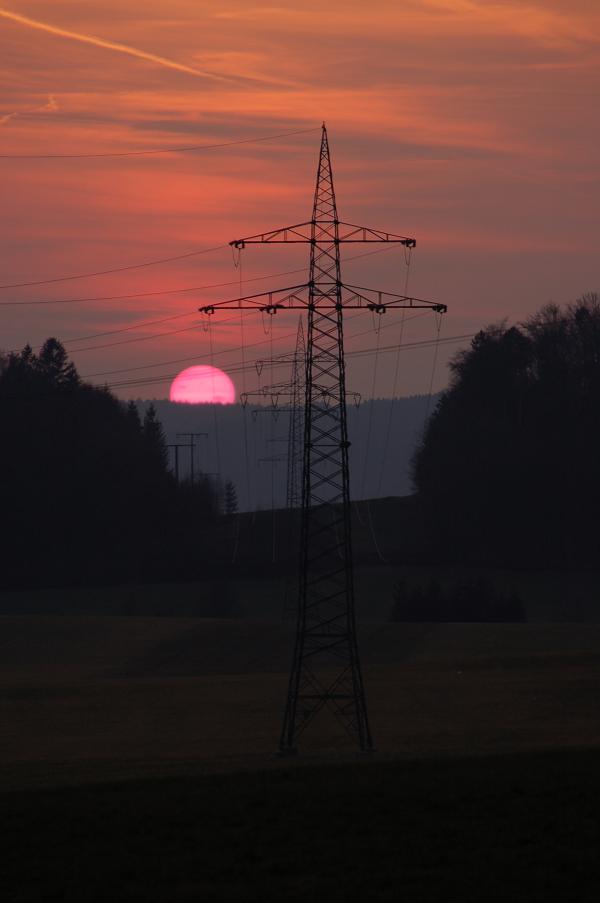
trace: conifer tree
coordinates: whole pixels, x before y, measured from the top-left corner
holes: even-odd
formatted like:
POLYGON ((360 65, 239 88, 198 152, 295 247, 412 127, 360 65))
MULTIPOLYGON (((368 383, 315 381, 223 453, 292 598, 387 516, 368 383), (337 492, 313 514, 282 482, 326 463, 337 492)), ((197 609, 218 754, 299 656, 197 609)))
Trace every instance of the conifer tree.
POLYGON ((168 449, 163 428, 158 418, 155 406, 151 403, 148 407, 144 416, 142 429, 145 442, 148 451, 155 461, 158 467, 162 470, 166 470, 168 466, 168 449))
POLYGON ((45 341, 36 359, 32 352, 30 346, 26 346, 23 352, 22 359, 25 364, 34 361, 39 372, 57 388, 73 387, 79 384, 79 378, 74 364, 69 361, 65 348, 57 339, 51 337, 45 341))
POLYGON ((227 481, 225 485, 224 500, 224 513, 228 516, 234 515, 238 510, 238 501, 236 488, 233 481, 227 481))

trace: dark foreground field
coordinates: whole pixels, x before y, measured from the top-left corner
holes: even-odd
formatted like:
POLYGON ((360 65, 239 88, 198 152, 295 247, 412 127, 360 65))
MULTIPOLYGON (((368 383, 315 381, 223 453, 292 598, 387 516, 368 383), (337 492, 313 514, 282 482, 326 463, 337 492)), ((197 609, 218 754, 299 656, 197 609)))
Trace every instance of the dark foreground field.
POLYGON ((571 752, 456 760, 442 759, 411 763, 350 765, 132 782, 2 795, 2 879, 6 899, 16 903, 110 901, 418 901, 540 901, 596 901, 600 879, 599 843, 600 755, 571 752))
POLYGON ((7 901, 166 901, 192 900, 323 901, 592 901, 597 899, 600 795, 600 626, 594 624, 444 625, 362 624, 360 640, 377 754, 358 757, 329 721, 316 722, 297 760, 274 757, 285 693, 291 626, 238 620, 118 617, 0 617, 0 888, 7 901))

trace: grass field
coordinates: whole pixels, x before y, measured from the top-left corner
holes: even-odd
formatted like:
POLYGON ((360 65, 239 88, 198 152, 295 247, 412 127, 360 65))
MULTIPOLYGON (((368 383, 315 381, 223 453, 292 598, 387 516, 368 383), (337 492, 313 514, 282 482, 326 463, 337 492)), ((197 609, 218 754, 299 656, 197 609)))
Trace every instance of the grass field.
POLYGON ((284 761, 275 756, 286 685, 291 626, 283 623, 190 618, 0 617, 0 792, 2 843, 0 883, 10 901, 191 900, 596 900, 600 765, 600 626, 592 624, 446 625, 362 624, 361 642, 376 754, 360 758, 326 718, 316 723, 297 759, 284 761))
POLYGON ((1 884, 11 903, 114 901, 390 901, 521 901, 531 903, 554 901, 596 901, 600 876, 598 811, 600 800, 599 754, 570 752, 470 759, 435 759, 416 763, 352 765, 142 781, 3 795, 1 884))
MULTIPOLYGON (((0 591, 0 616, 37 615, 83 616, 188 617, 236 618, 279 622, 292 611, 297 584, 295 557, 290 571, 278 574, 269 559, 258 576, 249 576, 233 569, 227 582, 208 579, 204 581, 172 584, 135 584, 105 587, 81 587, 0 591)), ((527 620, 531 622, 566 622, 600 624, 600 574, 595 572, 541 571, 513 571, 459 567, 401 566, 378 562, 374 564, 358 564, 355 569, 356 602, 358 619, 367 622, 388 622, 393 608, 395 588, 400 580, 410 589, 417 587, 426 588, 432 579, 448 590, 481 576, 505 596, 516 590, 523 602, 527 620)))

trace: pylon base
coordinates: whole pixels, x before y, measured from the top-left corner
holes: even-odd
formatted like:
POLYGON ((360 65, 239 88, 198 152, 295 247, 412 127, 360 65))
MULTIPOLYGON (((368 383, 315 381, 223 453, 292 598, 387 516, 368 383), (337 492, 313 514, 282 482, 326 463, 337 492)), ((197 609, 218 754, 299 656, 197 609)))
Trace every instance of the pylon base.
POLYGON ((280 748, 276 754, 278 757, 285 758, 296 756, 298 755, 298 748, 280 748))

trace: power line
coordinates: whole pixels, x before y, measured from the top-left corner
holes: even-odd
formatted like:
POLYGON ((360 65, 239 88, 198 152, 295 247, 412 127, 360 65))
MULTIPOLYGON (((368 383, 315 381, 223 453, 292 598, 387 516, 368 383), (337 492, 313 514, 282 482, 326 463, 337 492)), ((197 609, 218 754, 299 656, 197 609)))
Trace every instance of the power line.
MULTIPOLYGON (((71 304, 89 302, 96 302, 137 299, 194 292, 238 285, 238 279, 219 283, 174 289, 167 289, 106 296, 97 296, 63 299, 28 300, 24 301, 0 301, 0 306, 14 306, 18 307, 36 305, 71 304)), ((251 282, 305 271, 305 267, 292 270, 252 277, 245 281, 251 282)))
MULTIPOLYGON (((93 296, 76 298, 15 301, 0 301, 0 306, 14 306, 18 307, 36 305, 71 304, 124 300, 165 296, 239 285, 238 279, 220 283, 172 289, 166 289, 105 296, 93 296)), ((146 264, 138 264, 93 274, 83 274, 79 276, 68 276, 39 282, 0 286, 0 289, 33 286, 54 282, 65 281, 133 269, 186 258, 192 256, 222 249, 229 245, 223 245, 179 256, 153 261, 146 264)), ((255 282, 265 279, 294 274, 306 271, 306 266, 285 271, 246 278, 244 282, 255 282)), ((350 256, 344 262, 349 262, 362 258, 388 252, 393 249, 388 246, 372 251, 350 256)))
MULTIPOLYGON (((205 328, 205 323, 201 321, 195 324, 177 329, 154 333, 148 336, 139 336, 114 342, 110 342, 86 347, 72 349, 70 353, 79 353, 97 350, 101 350, 122 345, 148 341, 163 337, 186 332, 194 331, 205 328)), ((237 317, 228 317, 220 322, 220 326, 233 321, 239 322, 237 317)), ((286 333, 281 339, 292 334, 286 333)), ((348 317, 348 319, 354 319, 353 315, 348 317)), ((129 327, 130 330, 136 327, 129 327)), ((179 316, 189 316, 189 314, 179 316)), ((387 328, 383 326, 380 328, 387 328)))
POLYGON ((181 146, 135 151, 123 151, 49 154, 0 154, 0 159, 13 160, 39 160, 112 158, 149 156, 173 153, 194 152, 216 149, 245 144, 257 143, 304 134, 321 130, 318 126, 293 131, 252 138, 248 138, 212 144, 205 144, 181 146))
MULTIPOLYGON (((177 375, 177 371, 159 376, 152 376, 137 380, 123 380, 105 384, 109 389, 128 388, 147 385, 160 384, 171 380, 177 375)), ((472 338, 476 334, 467 334, 465 335, 448 337, 440 340, 436 344, 436 340, 424 340, 412 343, 406 343, 402 346, 402 350, 420 349, 424 350, 438 344, 438 346, 454 344, 472 338)), ((368 347, 346 352, 346 357, 368 357, 377 353, 377 348, 368 347)), ((242 369, 249 370, 254 369, 254 363, 248 363, 244 365, 240 361, 227 365, 227 373, 232 374, 241 373, 242 369)), ((397 344, 379 347, 379 355, 397 352, 397 344)), ((290 361, 283 360, 274 362, 273 367, 288 365, 290 361)), ((188 360, 197 360, 209 358, 211 354, 204 354, 188 360)), ((214 352, 214 356, 228 352, 214 352)), ((86 379, 93 378, 89 375, 81 378, 86 379)), ((255 343, 264 345, 264 341, 255 343)), ((296 333, 289 333, 290 337, 296 333)), ((246 348, 252 347, 246 344, 246 348)), ((291 349, 289 354, 294 353, 291 349)))
POLYGON ((149 326, 190 317, 197 313, 197 310, 152 320, 143 321, 138 323, 112 330, 87 335, 65 340, 61 344, 72 344, 113 335, 120 334, 149 326))
POLYGON ((118 346, 149 341, 168 336, 203 329, 203 324, 199 322, 193 325, 173 330, 168 330, 146 336, 138 336, 118 341, 72 349, 70 353, 79 353, 97 350, 102 350, 118 346))
MULTIPOLYGON (((204 360, 210 357, 210 353, 205 353, 198 355, 188 356, 181 358, 158 362, 154 364, 139 365, 135 367, 131 367, 85 375, 81 378, 88 379, 130 372, 173 364, 193 361, 204 360)), ((219 351, 214 351, 213 357, 234 352, 240 349, 236 346, 219 351)), ((265 344, 267 340, 263 339, 249 344, 246 343, 245 348, 257 347, 265 344)), ((295 335, 291 332, 279 337, 284 339, 295 335)), ((254 363, 248 365, 249 369, 254 368, 254 363)), ((237 316, 229 319, 238 319, 237 316)))
MULTIPOLYGON (((204 359, 208 356, 200 354, 148 364, 89 374, 83 378, 90 378, 99 377, 168 365, 175 363, 180 363, 204 359)), ((203 328, 203 324, 197 324, 178 330, 168 331, 137 339, 91 346, 87 348, 72 349, 71 354, 82 352, 101 350, 123 344, 129 344, 135 341, 144 341, 162 337, 166 335, 191 331, 203 328)), ((226 354, 239 350, 239 346, 232 346, 228 348, 214 352, 215 356, 226 354)), ((269 340, 263 339, 245 346, 248 348, 257 347, 265 344, 269 340)), ((221 320, 220 325, 235 321, 238 322, 238 317, 235 315, 221 320)), ((349 337, 353 339, 369 334, 372 330, 365 330, 349 337)), ((282 339, 293 337, 296 333, 288 332, 278 337, 282 339)), ((354 319, 361 314, 356 314, 347 316, 347 321, 354 319)), ((425 314, 416 314, 406 320, 417 319, 425 314)), ((380 327, 382 329, 390 328, 395 324, 391 323, 380 327)))
MULTIPOLYGON (((103 296, 75 299, 62 299, 42 301, 8 302, 0 302, 0 306, 19 306, 33 304, 73 303, 87 301, 93 302, 97 301, 118 300, 165 295, 196 291, 202 291, 235 285, 239 285, 238 279, 226 282, 178 289, 110 296, 103 296)), ((111 330, 72 338, 63 340, 62 345, 70 345, 107 336, 120 334, 153 325, 185 318, 197 315, 196 307, 193 311, 152 320, 148 320, 111 330)), ((245 282, 252 282, 261 281, 265 279, 305 272, 305 267, 271 274, 265 274, 245 279, 245 282)), ((391 251, 390 246, 380 249, 348 257, 345 262, 350 262, 365 257, 391 251)), ((95 346, 89 349, 73 349, 73 353, 101 348, 112 347, 113 343, 102 346, 95 346)), ((19 353, 21 349, 10 349, 6 354, 19 353)), ((221 325, 237 318, 231 317, 221 321, 221 325)), ((196 358, 187 357, 179 360, 192 360, 196 358)), ((160 337, 169 333, 159 333, 155 336, 160 337)), ((146 366, 162 366, 160 364, 146 366)))
MULTIPOLYGON (((158 376, 152 376, 137 380, 124 380, 111 383, 91 383, 98 388, 105 386, 110 389, 133 388, 137 386, 156 385, 172 380, 179 373, 175 372, 158 376)), ((255 362, 243 364, 240 360, 226 366, 229 374, 241 373, 243 366, 246 371, 255 369, 255 362)), ((423 340, 402 345, 402 350, 424 349, 436 345, 436 340, 423 340)), ((472 338, 477 334, 472 334, 446 337, 438 341, 439 346, 452 344, 472 338)), ((120 371, 109 371, 107 373, 89 374, 80 377, 84 380, 120 372, 126 372, 160 365, 156 364, 124 369, 120 371)), ((368 347, 347 352, 345 356, 360 357, 367 357, 376 353, 376 348, 368 347)), ((163 364, 206 359, 211 354, 207 354, 165 362, 163 364)), ((398 345, 394 345, 380 347, 379 354, 397 352, 398 345)), ((288 366, 290 362, 290 358, 280 360, 274 359, 273 368, 288 366)), ((221 352, 215 351, 213 356, 229 353, 234 349, 228 349, 221 352)), ((253 344, 258 345, 269 341, 269 338, 253 344)), ((295 349, 290 349, 286 354, 293 355, 295 349)), ((284 337, 294 337, 295 333, 291 332, 284 337)), ((246 349, 253 345, 245 345, 246 349)))
MULTIPOLYGON (((92 385, 100 386, 106 385, 109 389, 126 388, 163 383, 172 380, 177 374, 177 370, 170 373, 130 380, 120 380, 110 383, 103 384, 97 383, 92 385)), ((98 373, 81 375, 83 380, 88 380, 106 375, 130 372, 157 366, 200 360, 205 360, 210 357, 210 352, 204 354, 159 363, 155 364, 98 373)), ((236 361, 226 366, 228 373, 233 374, 255 369, 255 363, 236 361)), ((436 345, 436 340, 429 339, 403 344, 402 350, 425 349, 436 345)), ((472 338, 476 335, 475 333, 446 337, 438 341, 438 346, 453 344, 472 338)), ((373 347, 365 347, 346 352, 347 357, 367 357, 375 354, 377 349, 373 347)), ((397 352, 397 343, 387 346, 380 346, 379 354, 397 352)), ((281 367, 289 365, 289 359, 273 360, 273 368, 281 367)), ((264 344, 271 341, 267 338, 250 344, 246 344, 246 349, 264 344)), ((234 348, 221 351, 214 351, 213 357, 231 352, 238 349, 234 348)), ((291 332, 282 338, 295 337, 296 333, 291 332)), ((290 349, 286 354, 293 355, 295 349, 290 349)), ((361 332, 354 337, 366 334, 361 332)))
MULTIPOLYGON (((192 251, 182 254, 114 268, 94 272, 64 276, 42 280, 0 285, 0 290, 35 286, 95 277, 154 266, 162 264, 181 260, 217 251, 228 247, 227 243, 221 245, 199 250, 192 251)), ((0 302, 4 304, 24 304, 32 302, 0 302)), ((43 302, 47 303, 61 303, 59 302, 43 302)))
MULTIPOLYGON (((70 345, 75 343, 132 331, 141 328, 145 326, 154 325, 170 321, 182 319, 197 315, 197 310, 189 312, 153 320, 147 321, 112 330, 64 340, 60 341, 62 345, 70 345)), ((21 353, 22 349, 12 349, 2 352, 8 355, 21 353)), ((72 352, 76 352, 83 349, 72 349, 72 352)), ((41 349, 42 345, 36 347, 41 349)), ((103 346, 93 346, 97 348, 103 346)), ((111 343, 115 345, 120 343, 111 343)))
MULTIPOLYGON (((148 341, 166 336, 201 329, 203 324, 194 324, 193 326, 156 333, 150 336, 138 337, 117 342, 105 343, 88 347, 72 349, 72 353, 83 353, 96 350, 103 350, 125 344, 136 343, 140 341, 148 341)), ((65 344, 72 344, 106 335, 119 334, 163 322, 186 318, 195 315, 197 311, 185 313, 122 327, 118 329, 65 340, 65 344)), ((107 371, 90 374, 83 378, 95 378, 173 364, 205 359, 207 355, 193 355, 161 362, 133 367, 107 371)), ((177 292, 198 291, 238 284, 238 280, 230 282, 172 290, 166 290, 150 293, 140 293, 139 297, 144 297, 156 294, 169 294, 177 292)), ((266 274, 245 279, 244 281, 258 281, 275 276, 291 275, 300 272, 304 272, 305 268, 297 268, 293 270, 284 271, 274 274, 266 274)), ((347 262, 390 251, 390 247, 386 247, 347 257, 347 262)), ((215 355, 227 354, 238 349, 234 348, 214 352, 215 355)), ((236 315, 221 321, 221 326, 230 321, 238 320, 236 315)), ((256 347, 264 344, 264 340, 249 344, 247 347, 256 347)), ((371 330, 366 330, 351 337, 356 338, 369 333, 371 330)), ((115 299, 122 298, 136 297, 139 295, 125 295, 123 296, 114 296, 115 299)), ((293 337, 295 333, 289 332, 279 338, 293 337)), ((192 253, 206 253, 211 250, 216 250, 227 245, 217 248, 207 249, 203 252, 192 253)), ((349 315, 346 320, 354 319, 357 315, 349 315)), ((413 319, 423 315, 418 314, 407 319, 413 319)), ((87 300, 104 300, 101 298, 91 298, 87 300)), ((389 328, 384 325, 380 329, 390 328, 393 324, 389 324, 389 328)), ((0 304, 11 304, 14 302, 0 302, 0 304)), ((79 277, 63 277, 66 279, 79 277)), ((52 302, 37 302, 41 303, 54 303, 52 302)), ((142 264, 133 266, 145 266, 142 264)), ((471 336, 463 336, 463 339, 471 336)))
MULTIPOLYGON (((146 336, 139 336, 123 340, 78 348, 71 349, 70 354, 78 353, 104 349, 134 343, 149 341, 171 335, 205 329, 206 323, 201 320, 195 324, 177 329, 154 333, 146 336)), ((221 322, 225 323, 238 319, 235 317, 230 317, 221 322)))

